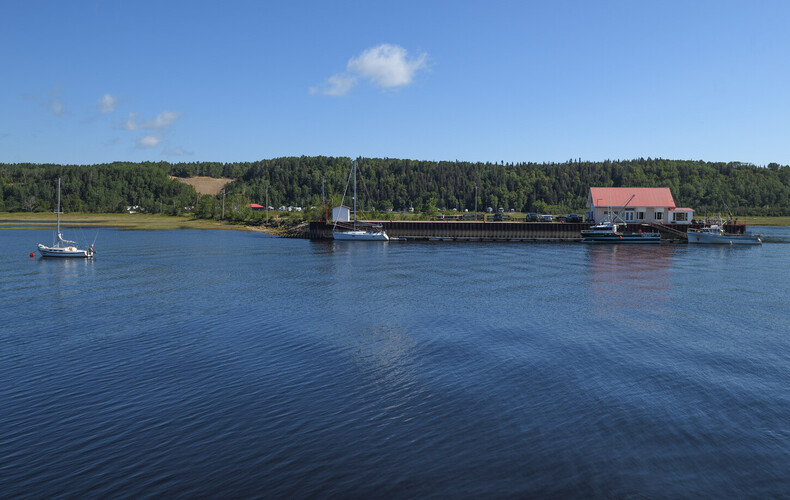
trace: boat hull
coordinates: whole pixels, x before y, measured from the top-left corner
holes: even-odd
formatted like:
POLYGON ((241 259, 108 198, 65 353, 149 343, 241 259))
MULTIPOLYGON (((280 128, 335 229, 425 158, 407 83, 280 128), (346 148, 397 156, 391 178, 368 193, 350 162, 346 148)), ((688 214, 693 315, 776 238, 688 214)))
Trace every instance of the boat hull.
POLYGON ((91 258, 93 254, 90 250, 82 250, 75 247, 48 247, 39 243, 38 249, 42 257, 69 258, 91 258))
POLYGON ((338 231, 333 233, 333 237, 335 240, 358 241, 388 241, 389 239, 388 235, 384 231, 379 232, 355 230, 356 231, 348 231, 342 232, 338 231))
POLYGON ((688 232, 687 234, 688 242, 694 244, 711 244, 730 245, 734 244, 745 245, 760 245, 762 242, 759 236, 753 235, 720 235, 701 232, 688 232))

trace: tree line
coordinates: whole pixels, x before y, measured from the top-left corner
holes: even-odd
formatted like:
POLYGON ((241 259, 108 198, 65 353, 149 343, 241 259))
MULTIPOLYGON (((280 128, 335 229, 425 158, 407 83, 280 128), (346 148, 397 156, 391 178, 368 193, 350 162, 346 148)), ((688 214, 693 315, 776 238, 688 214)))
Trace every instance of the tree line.
POLYGON ((120 213, 130 206, 139 206, 152 213, 178 214, 196 203, 197 195, 192 187, 171 179, 169 173, 173 165, 158 163, 118 163, 85 166, 81 165, 28 164, 0 164, 0 211, 17 212, 38 212, 55 210, 57 202, 57 179, 61 177, 61 209, 65 212, 120 213))
MULTIPOLYGON (((527 212, 557 213, 582 212, 586 209, 588 190, 590 186, 669 187, 678 205, 695 208, 698 213, 724 211, 727 205, 738 215, 790 215, 790 167, 773 163, 763 167, 737 162, 713 162, 643 158, 621 161, 590 162, 575 160, 559 163, 505 163, 449 161, 434 162, 391 158, 359 158, 358 163, 358 201, 362 209, 382 211, 410 209, 430 213, 439 209, 484 210, 488 207, 527 212)), ((116 163, 85 166, 26 164, 0 164, 0 211, 44 211, 54 209, 57 176, 63 178, 64 211, 120 212, 130 205, 139 205, 149 212, 177 213, 189 207, 199 207, 201 215, 214 217, 220 198, 202 200, 191 187, 173 180, 169 176, 184 177, 201 176, 234 178, 226 187, 225 196, 231 196, 234 208, 250 202, 274 206, 321 207, 322 202, 351 205, 350 157, 289 157, 238 163, 197 162, 172 164, 166 162, 116 163)))

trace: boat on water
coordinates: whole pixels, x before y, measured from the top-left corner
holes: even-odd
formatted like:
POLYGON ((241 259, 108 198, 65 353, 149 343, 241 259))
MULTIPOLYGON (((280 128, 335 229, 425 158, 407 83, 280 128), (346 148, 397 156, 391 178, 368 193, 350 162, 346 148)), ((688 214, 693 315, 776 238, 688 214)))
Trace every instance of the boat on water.
POLYGON ((581 231, 583 243, 601 243, 624 244, 643 244, 660 243, 660 234, 656 233, 630 232, 626 232, 619 230, 621 225, 608 220, 594 225, 589 229, 581 231))
POLYGON ((727 233, 721 223, 707 225, 700 229, 689 230, 687 233, 688 242, 696 244, 721 244, 730 245, 734 244, 757 245, 761 245, 762 241, 760 234, 737 234, 727 233))
POLYGON ((349 231, 334 231, 333 236, 335 240, 346 240, 369 241, 388 241, 389 238, 381 225, 371 225, 366 229, 356 229, 349 231))
POLYGON ((58 177, 58 183, 57 218, 56 240, 52 246, 47 246, 39 243, 37 246, 42 257, 73 258, 92 258, 95 253, 94 245, 90 245, 87 249, 80 249, 77 242, 63 238, 60 228, 60 216, 61 212, 60 208, 61 198, 61 179, 58 177))
POLYGON ((335 240, 358 241, 388 241, 389 237, 384 230, 382 224, 359 224, 357 220, 357 178, 356 174, 358 161, 354 160, 353 165, 353 186, 354 190, 353 225, 351 230, 340 230, 336 222, 333 231, 333 237, 335 240))

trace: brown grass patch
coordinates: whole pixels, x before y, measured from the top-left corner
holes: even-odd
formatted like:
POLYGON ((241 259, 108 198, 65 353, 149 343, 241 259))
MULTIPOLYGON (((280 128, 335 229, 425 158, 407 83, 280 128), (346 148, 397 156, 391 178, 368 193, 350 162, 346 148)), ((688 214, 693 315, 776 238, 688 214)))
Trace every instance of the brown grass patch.
POLYGON ((233 181, 235 179, 225 178, 214 178, 201 176, 197 176, 188 178, 182 178, 170 176, 170 178, 189 185, 193 186, 198 193, 202 195, 215 195, 219 194, 225 185, 233 181))

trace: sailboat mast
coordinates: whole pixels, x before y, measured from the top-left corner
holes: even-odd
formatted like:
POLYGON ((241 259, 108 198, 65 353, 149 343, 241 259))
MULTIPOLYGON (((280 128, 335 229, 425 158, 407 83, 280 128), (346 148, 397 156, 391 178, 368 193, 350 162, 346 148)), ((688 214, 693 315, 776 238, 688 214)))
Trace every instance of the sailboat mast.
POLYGON ((60 239, 60 214, 61 192, 61 180, 62 179, 58 178, 58 190, 57 213, 57 231, 58 239, 60 239))
POLYGON ((357 184, 356 173, 357 165, 357 161, 355 158, 354 163, 354 214, 353 229, 356 230, 357 214, 357 184))

